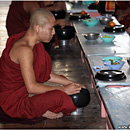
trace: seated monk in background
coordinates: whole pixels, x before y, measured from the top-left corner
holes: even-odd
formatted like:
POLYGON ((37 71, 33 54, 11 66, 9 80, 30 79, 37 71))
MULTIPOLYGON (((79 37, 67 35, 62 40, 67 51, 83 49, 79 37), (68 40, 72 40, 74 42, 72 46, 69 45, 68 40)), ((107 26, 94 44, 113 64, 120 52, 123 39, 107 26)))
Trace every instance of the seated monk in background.
POLYGON ((116 12, 117 20, 121 23, 119 24, 123 24, 125 27, 128 34, 130 34, 130 1, 117 1, 118 5, 118 10, 116 12))
POLYGON ((54 27, 55 23, 55 19, 53 15, 50 11, 45 9, 40 8, 35 10, 32 14, 30 21, 30 25, 29 29, 25 32, 11 36, 7 41, 6 47, 4 50, 0 59, 0 106, 5 113, 11 117, 20 118, 26 118, 30 119, 43 116, 50 119, 54 119, 62 117, 64 115, 68 115, 72 112, 76 110, 76 106, 74 105, 70 95, 77 93, 79 93, 82 88, 86 87, 82 85, 74 82, 68 79, 51 72, 52 67, 52 63, 49 54, 45 51, 44 47, 41 42, 45 42, 47 44, 51 39, 55 33, 54 27), (42 83, 47 81, 54 82, 63 86, 49 86, 42 83), (29 98, 29 96, 30 93, 35 95, 29 98))
MULTIPOLYGON (((54 3, 54 1, 12 1, 11 6, 10 4, 9 10, 7 15, 6 24, 7 31, 9 36, 13 35, 14 34, 20 33, 20 32, 25 31, 28 29, 30 22, 29 24, 30 17, 33 11, 38 8, 43 8, 53 11, 57 11, 62 9, 66 7, 62 6, 65 4, 61 2, 58 2, 54 3)), ((59 24, 63 26, 65 25, 65 24, 64 20, 56 20, 56 23, 54 24, 59 24)))
MULTIPOLYGON (((11 36, 27 30, 28 29, 30 22, 29 24, 30 17, 33 11, 38 8, 43 8, 47 9, 51 11, 57 11, 63 9, 65 10, 65 2, 61 2, 47 1, 12 1, 12 2, 9 8, 8 15, 7 13, 6 26, 8 35, 11 36)), ((56 20, 55 24, 57 25, 58 24, 62 26, 66 26, 64 25, 66 24, 64 20, 56 20)), ((51 44, 53 44, 55 41, 56 46, 58 44, 58 40, 56 36, 55 35, 54 39, 51 44)))

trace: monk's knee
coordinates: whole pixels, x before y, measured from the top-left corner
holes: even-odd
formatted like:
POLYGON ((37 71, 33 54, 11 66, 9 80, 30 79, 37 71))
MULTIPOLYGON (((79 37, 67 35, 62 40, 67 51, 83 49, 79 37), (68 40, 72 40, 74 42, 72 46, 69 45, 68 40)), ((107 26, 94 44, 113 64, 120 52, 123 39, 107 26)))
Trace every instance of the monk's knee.
POLYGON ((57 105, 58 103, 59 107, 62 107, 64 111, 65 110, 66 112, 70 112, 75 111, 76 107, 73 102, 70 96, 65 93, 65 92, 59 90, 55 90, 57 91, 55 92, 58 98, 57 102, 58 100, 57 105))

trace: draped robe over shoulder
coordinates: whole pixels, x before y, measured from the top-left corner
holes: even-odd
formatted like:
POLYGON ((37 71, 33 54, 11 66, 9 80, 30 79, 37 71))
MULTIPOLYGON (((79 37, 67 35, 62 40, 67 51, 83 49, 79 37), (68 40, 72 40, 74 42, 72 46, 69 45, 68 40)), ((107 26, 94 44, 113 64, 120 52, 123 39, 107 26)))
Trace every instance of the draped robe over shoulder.
MULTIPOLYGON (((63 112, 65 116, 66 115, 70 114, 70 113, 76 109, 76 108, 70 96, 69 96, 65 93, 59 90, 48 91, 48 92, 30 97, 29 98, 29 93, 28 93, 21 73, 20 66, 20 65, 15 63, 10 59, 9 54, 10 51, 14 43, 23 36, 25 32, 21 33, 16 35, 11 36, 8 40, 5 48, 0 59, 0 106, 6 114, 12 117, 21 118, 26 118, 31 119, 36 117, 40 117, 48 110, 58 113, 59 112, 63 112)), ((34 56, 33 63, 34 71, 36 79, 37 82, 42 83, 50 79, 50 75, 52 66, 51 59, 47 52, 45 50, 41 42, 40 44, 35 45, 33 51, 34 56)))

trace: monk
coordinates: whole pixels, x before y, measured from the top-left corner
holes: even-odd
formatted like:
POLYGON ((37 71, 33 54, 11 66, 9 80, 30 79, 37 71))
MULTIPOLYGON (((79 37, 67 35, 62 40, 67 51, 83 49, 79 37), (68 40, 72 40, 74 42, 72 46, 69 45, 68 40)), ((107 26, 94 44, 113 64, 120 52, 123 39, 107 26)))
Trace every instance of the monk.
POLYGON ((119 23, 124 25, 126 29, 126 31, 129 35, 130 33, 130 1, 117 1, 118 5, 118 10, 116 12, 117 19, 119 22, 119 23))
POLYGON ((118 7, 117 11, 116 12, 117 18, 120 22, 123 18, 124 17, 129 13, 130 13, 130 2, 128 1, 117 1, 118 7))
MULTIPOLYGON (((56 2, 52 1, 12 1, 12 2, 9 8, 8 15, 7 13, 6 26, 8 35, 10 36, 14 34, 21 33, 19 32, 26 31, 28 29, 30 22, 29 24, 30 17, 33 11, 38 8, 43 8, 47 9, 51 11, 57 11, 62 10, 60 9, 66 10, 65 4, 66 3, 62 1, 60 2, 61 1, 56 2)), ((56 20, 56 25, 59 24, 62 26, 65 26, 66 24, 64 20, 56 20)))
POLYGON ((55 19, 53 15, 50 11, 45 9, 39 8, 34 11, 31 16, 29 29, 25 32, 11 36, 7 41, 6 47, 4 50, 0 59, 0 106, 5 113, 11 117, 20 118, 26 118, 30 119, 43 116, 50 119, 54 119, 62 117, 64 115, 68 115, 72 112, 76 110, 76 106, 74 105, 70 95, 77 93, 79 93, 82 88, 86 87, 82 85, 74 82, 66 78, 51 72, 52 66, 51 59, 49 55, 45 50, 41 42, 45 42, 47 44, 52 38, 55 33, 54 27, 55 23, 55 19), (49 86, 41 83, 43 83, 47 81, 53 82, 59 84, 59 86, 49 86), (29 98, 29 94, 33 94, 35 95, 29 98))

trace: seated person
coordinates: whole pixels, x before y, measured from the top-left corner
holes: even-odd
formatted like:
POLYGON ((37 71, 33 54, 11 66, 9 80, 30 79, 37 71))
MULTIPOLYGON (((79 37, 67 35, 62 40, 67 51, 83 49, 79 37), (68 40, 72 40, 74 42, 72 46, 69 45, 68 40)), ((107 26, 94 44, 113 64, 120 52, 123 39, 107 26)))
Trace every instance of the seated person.
POLYGON ((116 12, 117 17, 120 22, 121 17, 122 17, 126 14, 130 12, 130 10, 129 6, 130 8, 129 1, 117 1, 118 7, 117 11, 116 12))
POLYGON ((47 2, 45 2, 44 3, 45 8, 51 11, 56 11, 65 10, 66 12, 66 8, 65 1, 54 1, 51 6, 49 3, 48 4, 46 3, 48 2, 50 1, 45 1, 47 2))
MULTIPOLYGON (((9 36, 13 35, 14 34, 21 33, 19 32, 26 31, 28 29, 29 25, 29 20, 32 13, 35 9, 39 8, 43 8, 53 11, 57 11, 63 9, 65 10, 65 2, 61 2, 47 1, 12 1, 12 2, 9 9, 7 16, 6 23, 7 32, 9 36)), ((46 48, 47 49, 56 45, 59 45, 59 42, 57 36, 55 35, 51 42, 48 45, 44 44, 44 45, 46 48)), ((64 20, 56 20, 56 25, 59 24, 62 26, 66 26, 64 25, 66 24, 64 20)))
POLYGON ((119 24, 123 24, 125 26, 126 30, 128 33, 129 35, 130 33, 130 28, 129 30, 130 22, 130 2, 128 1, 117 1, 118 5, 118 10, 116 12, 117 20, 121 23, 119 24))
POLYGON ((79 93, 82 88, 86 87, 82 85, 74 82, 66 78, 51 72, 52 67, 52 63, 49 54, 45 51, 44 47, 41 42, 45 42, 47 44, 51 39, 55 33, 54 27, 55 23, 55 19, 53 15, 50 11, 45 9, 39 8, 32 13, 30 21, 30 25, 27 31, 11 36, 7 41, 6 47, 4 50, 0 59, 0 73, 1 71, 0 78, 0 106, 5 113, 11 117, 20 118, 26 118, 30 119, 43 116, 50 119, 54 119, 62 117, 64 115, 68 115, 72 112, 76 110, 76 106, 74 105, 70 95, 77 93, 79 93), (54 82, 63 86, 49 86, 42 83, 47 81, 54 82), (30 93, 35 95, 29 98, 29 96, 30 93))
MULTIPOLYGON (((39 1, 12 1, 12 2, 9 9, 7 16, 6 22, 6 26, 9 37, 10 36, 14 34, 21 33, 19 32, 26 31, 28 29, 29 25, 29 21, 31 14, 35 9, 39 8, 43 8, 56 11, 57 10, 62 10, 60 9, 64 7, 63 6, 62 4, 58 2, 54 4, 54 1, 41 1, 43 2, 39 1), (51 5, 55 4, 54 5, 54 6, 51 5), (56 8, 54 7, 57 6, 56 8)), ((59 24, 64 26, 65 24, 64 20, 57 20, 55 24, 59 24)))

